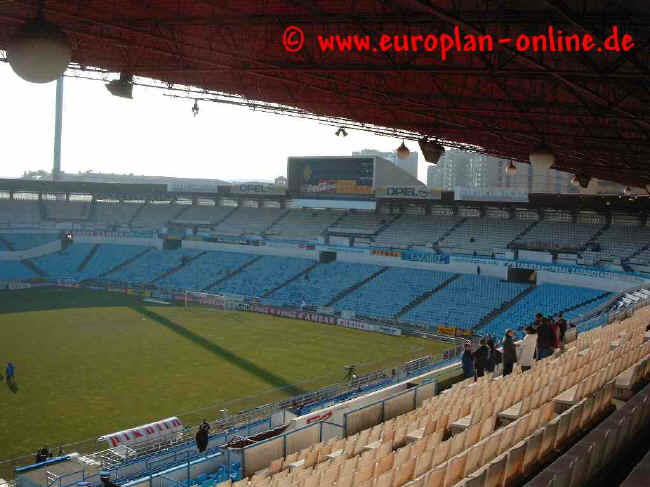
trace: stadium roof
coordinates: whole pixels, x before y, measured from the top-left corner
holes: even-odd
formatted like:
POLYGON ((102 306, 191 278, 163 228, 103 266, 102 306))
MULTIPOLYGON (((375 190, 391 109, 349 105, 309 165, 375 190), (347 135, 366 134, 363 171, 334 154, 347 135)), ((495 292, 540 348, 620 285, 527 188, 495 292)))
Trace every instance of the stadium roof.
MULTIPOLYGON (((647 0, 522 0, 489 2, 476 0, 363 0, 348 2, 337 0, 175 0, 126 1, 90 0, 82 2, 45 0, 44 16, 64 29, 73 43, 73 61, 79 64, 239 95, 245 98, 296 107, 316 114, 398 129, 439 139, 479 146, 489 154, 525 161, 532 149, 544 140, 557 156, 556 168, 635 186, 650 184, 650 13, 647 0), (450 52, 444 62, 439 52, 412 52, 323 52, 317 47, 316 36, 336 34, 371 35, 376 41, 381 33, 421 35, 451 33, 457 25, 463 34, 490 34, 496 39, 545 33, 549 25, 569 35, 591 33, 599 46, 614 26, 633 37, 635 47, 628 52, 518 52, 512 44, 501 44, 492 52, 450 52), (293 54, 282 46, 283 33, 290 24, 304 29, 304 47, 293 54)), ((37 14, 37 1, 0 0, 0 48, 4 47, 14 31, 37 14)))

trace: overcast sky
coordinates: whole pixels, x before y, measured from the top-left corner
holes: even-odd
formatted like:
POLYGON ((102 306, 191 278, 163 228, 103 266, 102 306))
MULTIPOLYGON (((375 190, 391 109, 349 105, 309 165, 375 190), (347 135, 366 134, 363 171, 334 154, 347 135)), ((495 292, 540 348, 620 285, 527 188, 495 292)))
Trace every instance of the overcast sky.
MULTIPOLYGON (((369 148, 385 151, 395 150, 400 140, 350 130, 348 137, 335 137, 335 128, 310 121, 256 112, 243 108, 201 102, 199 114, 195 119, 191 113, 192 101, 167 98, 159 90, 135 87, 133 101, 110 96, 102 82, 65 78, 62 154, 62 170, 71 173, 86 171, 219 179, 271 179, 286 174, 287 156, 322 155, 350 155, 353 151, 369 148)), ((18 77, 7 63, 0 62, 0 177, 20 177, 25 170, 52 169, 55 93, 55 82, 43 85, 29 83, 18 77)), ((418 178, 426 183, 426 163, 420 161, 418 178)), ((412 150, 418 149, 415 143, 408 143, 412 150)))

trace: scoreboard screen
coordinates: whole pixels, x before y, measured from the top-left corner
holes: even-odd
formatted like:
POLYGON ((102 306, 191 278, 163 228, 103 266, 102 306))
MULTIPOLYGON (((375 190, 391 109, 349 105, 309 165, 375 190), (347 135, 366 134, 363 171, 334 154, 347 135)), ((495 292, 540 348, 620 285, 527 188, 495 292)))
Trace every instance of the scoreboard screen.
POLYGON ((297 157, 288 159, 288 177, 289 191, 295 193, 344 194, 369 195, 374 194, 373 184, 374 170, 374 158, 365 157, 297 157))

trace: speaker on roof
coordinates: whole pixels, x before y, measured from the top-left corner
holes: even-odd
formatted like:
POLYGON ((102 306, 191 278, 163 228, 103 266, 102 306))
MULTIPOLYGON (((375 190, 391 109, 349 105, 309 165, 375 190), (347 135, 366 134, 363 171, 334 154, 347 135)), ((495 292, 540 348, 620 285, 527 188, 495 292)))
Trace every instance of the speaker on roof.
POLYGON ((419 146, 426 162, 433 164, 437 164, 440 158, 445 151, 445 148, 441 144, 436 141, 428 141, 425 139, 419 140, 419 146))

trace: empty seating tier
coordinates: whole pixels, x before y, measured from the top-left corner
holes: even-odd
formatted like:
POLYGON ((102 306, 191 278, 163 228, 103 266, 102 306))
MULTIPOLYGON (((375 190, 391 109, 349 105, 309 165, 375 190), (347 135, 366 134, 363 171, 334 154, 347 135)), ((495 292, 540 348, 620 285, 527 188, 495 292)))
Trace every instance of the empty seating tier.
POLYGON ((162 287, 182 290, 201 291, 205 290, 216 282, 223 279, 244 265, 256 258, 256 256, 249 254, 230 252, 219 252, 211 251, 204 254, 193 260, 175 272, 158 281, 157 284, 162 287))
POLYGON ((46 255, 32 259, 32 261, 37 267, 45 272, 49 277, 64 280, 77 280, 78 276, 77 270, 94 246, 94 244, 81 243, 70 245, 65 249, 55 253, 46 255))
POLYGON ((402 316, 403 321, 423 324, 455 326, 470 329, 477 325, 483 317, 514 298, 530 286, 526 284, 509 283, 492 277, 470 275, 463 275, 431 296, 402 316))
POLYGON ((273 224, 275 220, 282 216, 287 211, 279 208, 257 208, 239 207, 215 228, 215 233, 220 234, 237 236, 246 234, 253 235, 260 235, 273 224))
POLYGON ((323 210, 291 210, 285 217, 280 220, 268 230, 267 235, 270 239, 316 240, 326 229, 342 216, 342 212, 323 210))
POLYGON ((142 203, 128 203, 106 202, 96 202, 95 207, 94 220, 99 223, 104 223, 108 225, 128 225, 136 213, 143 205, 142 203))
POLYGON ((397 247, 407 246, 409 245, 424 246, 427 244, 436 242, 457 224, 463 220, 459 217, 443 216, 425 216, 403 215, 393 223, 377 235, 375 242, 378 246, 397 247))
POLYGON ((578 248, 582 248, 604 225, 566 222, 541 221, 527 233, 515 241, 516 243, 532 247, 536 247, 545 249, 578 248))
POLYGON ((453 276, 453 274, 424 270, 392 267, 344 297, 336 303, 335 309, 354 311, 359 314, 371 317, 386 318, 392 318, 405 306, 423 294, 434 289, 447 279, 453 276))
POLYGON ((184 259, 191 258, 197 255, 200 251, 183 249, 173 250, 167 250, 151 249, 150 251, 126 265, 106 275, 106 279, 138 285, 148 283, 154 280, 165 273, 182 264, 184 259))
POLYGON ((342 262, 333 262, 328 264, 320 264, 304 276, 279 289, 268 298, 266 302, 277 305, 288 305, 297 307, 304 303, 319 306, 326 306, 340 292, 366 279, 381 269, 381 267, 374 265, 346 263, 342 262))
POLYGON ((454 253, 463 253, 485 255, 492 255, 496 249, 503 249, 529 226, 530 222, 512 219, 468 218, 451 233, 440 241, 437 245, 442 249, 448 249, 454 253))
POLYGON ((208 292, 237 295, 241 295, 249 297, 260 297, 270 292, 313 265, 314 261, 293 258, 269 256, 265 256, 234 276, 219 284, 210 288, 208 292))

